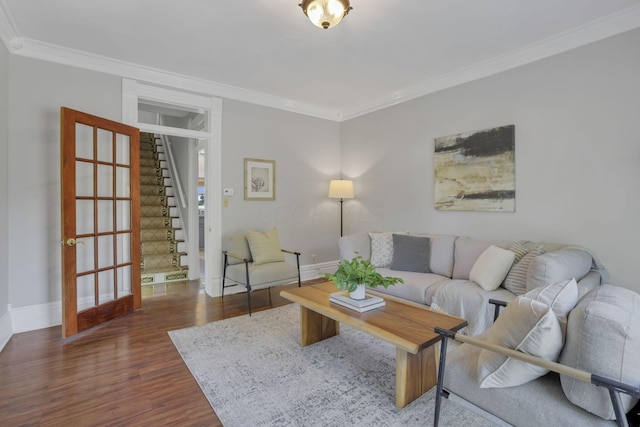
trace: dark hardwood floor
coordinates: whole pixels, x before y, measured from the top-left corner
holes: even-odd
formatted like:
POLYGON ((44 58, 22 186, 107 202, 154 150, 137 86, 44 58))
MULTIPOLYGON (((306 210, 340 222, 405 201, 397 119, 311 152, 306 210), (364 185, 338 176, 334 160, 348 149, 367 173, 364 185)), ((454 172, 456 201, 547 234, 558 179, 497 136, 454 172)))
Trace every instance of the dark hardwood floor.
MULTIPOLYGON (((61 340, 61 326, 15 334, 0 354, 0 426, 44 425, 49 426, 192 426, 221 426, 220 422, 170 340, 167 331, 203 324, 218 320, 247 314, 246 293, 231 295, 220 298, 211 298, 201 291, 197 282, 181 282, 173 284, 144 286, 142 310, 68 339, 61 340)), ((267 289, 256 291, 252 294, 254 312, 290 303, 279 296, 279 291, 296 285, 271 288, 270 297, 267 289)))

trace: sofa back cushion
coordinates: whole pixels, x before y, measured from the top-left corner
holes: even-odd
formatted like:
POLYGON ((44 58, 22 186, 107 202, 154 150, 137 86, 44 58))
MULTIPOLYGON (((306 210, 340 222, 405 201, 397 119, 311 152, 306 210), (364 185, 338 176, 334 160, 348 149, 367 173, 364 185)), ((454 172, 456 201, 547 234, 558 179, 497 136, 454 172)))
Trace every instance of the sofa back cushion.
POLYGON ((454 252, 454 245, 457 237, 453 235, 427 234, 415 234, 411 233, 411 235, 428 237, 430 240, 428 268, 430 272, 447 277, 451 278, 453 270, 454 260, 453 254, 454 252))
POLYGON ((571 249, 567 248, 544 253, 534 258, 528 267, 526 285, 528 291, 541 286, 546 286, 564 280, 574 278, 578 281, 589 272, 592 266, 593 259, 589 253, 580 249, 571 249))
POLYGON ((246 234, 236 234, 229 236, 227 242, 227 251, 235 255, 232 257, 228 257, 228 263, 232 265, 235 264, 241 263, 243 259, 247 259, 248 261, 252 261, 251 253, 250 250, 246 234), (235 256, 242 258, 242 259, 236 259, 235 256))
POLYGON ((485 240, 467 237, 459 237, 455 240, 454 261, 452 275, 452 279, 458 279, 469 280, 471 270, 479 257, 489 246, 493 245, 505 249, 509 249, 513 242, 500 240, 485 240))
POLYGON ((350 260, 356 256, 359 255, 366 259, 370 259, 371 255, 371 244, 369 234, 366 232, 360 232, 341 237, 338 242, 340 258, 342 260, 350 260))
MULTIPOLYGON (((628 289, 607 285, 603 285, 591 291, 580 300, 577 305, 569 314, 566 341, 559 360, 562 364, 625 383, 637 386, 640 382, 640 365, 637 360, 640 353, 640 295, 628 289)), ((561 375, 562 387, 569 401, 582 408, 605 419, 614 419, 615 415, 607 389, 561 375)), ((629 411, 637 401, 622 393, 621 399, 625 412, 629 411)))

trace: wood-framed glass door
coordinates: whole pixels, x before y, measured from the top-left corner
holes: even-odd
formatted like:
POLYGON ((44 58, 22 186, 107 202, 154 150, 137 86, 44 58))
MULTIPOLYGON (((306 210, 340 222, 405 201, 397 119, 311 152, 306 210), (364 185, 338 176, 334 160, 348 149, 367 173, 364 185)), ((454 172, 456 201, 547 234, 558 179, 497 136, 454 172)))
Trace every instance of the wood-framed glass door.
POLYGON ((65 338, 141 308, 140 221, 139 132, 137 128, 63 107, 61 113, 62 268, 63 336, 65 338))

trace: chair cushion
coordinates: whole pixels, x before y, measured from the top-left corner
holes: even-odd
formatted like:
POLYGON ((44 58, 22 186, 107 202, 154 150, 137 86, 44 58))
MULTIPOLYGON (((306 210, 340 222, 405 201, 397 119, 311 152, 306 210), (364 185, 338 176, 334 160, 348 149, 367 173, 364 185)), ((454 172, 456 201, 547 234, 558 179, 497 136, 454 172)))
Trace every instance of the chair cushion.
POLYGON ((552 372, 538 379, 516 387, 484 389, 479 388, 478 373, 478 359, 481 349, 469 344, 463 344, 451 349, 447 354, 444 381, 445 389, 514 426, 523 427, 558 426, 609 426, 614 427, 615 423, 603 419, 587 412, 569 402, 563 393, 558 375, 552 372))
POLYGON ((235 234, 230 236, 227 241, 227 251, 235 255, 233 257, 228 257, 228 263, 232 265, 234 264, 243 263, 242 258, 243 259, 247 259, 248 261, 252 261, 251 253, 246 235, 239 234, 235 234), (241 257, 242 259, 237 259, 235 256, 241 257))
MULTIPOLYGON (((258 289, 262 287, 273 286, 279 284, 290 283, 298 278, 298 272, 296 266, 287 262, 274 262, 266 264, 258 265, 254 263, 249 263, 249 276, 252 289, 258 289)), ((244 264, 239 265, 228 266, 226 273, 226 278, 238 283, 246 285, 246 274, 244 264)))
POLYGON ((266 233, 250 231, 246 234, 254 265, 259 265, 267 263, 284 261, 284 257, 281 251, 280 243, 278 237, 277 230, 274 228, 266 233))
POLYGON ((393 252, 391 266, 391 270, 408 271, 422 273, 429 273, 428 267, 430 239, 427 237, 414 236, 399 234, 392 234, 393 246, 393 252))
POLYGON ((476 261, 470 272, 469 279, 479 285, 484 289, 489 291, 497 289, 505 278, 513 264, 515 256, 514 252, 491 245, 484 251, 476 261))
MULTIPOLYGON (((563 364, 611 379, 636 386, 640 384, 640 364, 637 359, 640 354, 640 295, 628 289, 603 284, 583 297, 569 315, 566 342, 559 361, 563 364)), ((607 389, 582 382, 566 376, 561 375, 562 387, 569 401, 594 414, 606 419, 614 419, 615 415, 607 389)), ((627 395, 621 394, 621 400, 626 413, 639 399, 633 399, 627 395)))
MULTIPOLYGON (((492 327, 484 335, 487 342, 519 351, 548 360, 556 361, 562 348, 562 334, 559 322, 555 314, 549 305, 539 301, 535 301, 521 296, 509 303, 492 327)), ((478 374, 481 388, 497 388, 518 386, 540 377, 549 372, 547 369, 514 359, 486 350, 482 350, 478 360, 478 374)))

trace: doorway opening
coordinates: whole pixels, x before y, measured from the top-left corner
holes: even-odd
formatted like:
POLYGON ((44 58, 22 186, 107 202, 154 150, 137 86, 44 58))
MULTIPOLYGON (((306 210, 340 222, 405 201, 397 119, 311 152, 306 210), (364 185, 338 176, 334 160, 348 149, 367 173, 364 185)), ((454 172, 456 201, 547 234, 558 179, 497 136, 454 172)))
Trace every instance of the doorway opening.
POLYGON ((174 195, 184 228, 184 235, 189 280, 201 280, 208 295, 220 296, 221 270, 219 256, 221 249, 221 198, 215 196, 221 194, 221 100, 213 97, 196 95, 152 86, 132 80, 123 79, 123 111, 124 121, 163 139, 167 155, 167 162, 174 164, 172 174, 175 182, 180 181, 176 186, 174 195), (204 152, 201 161, 199 152, 204 152))

